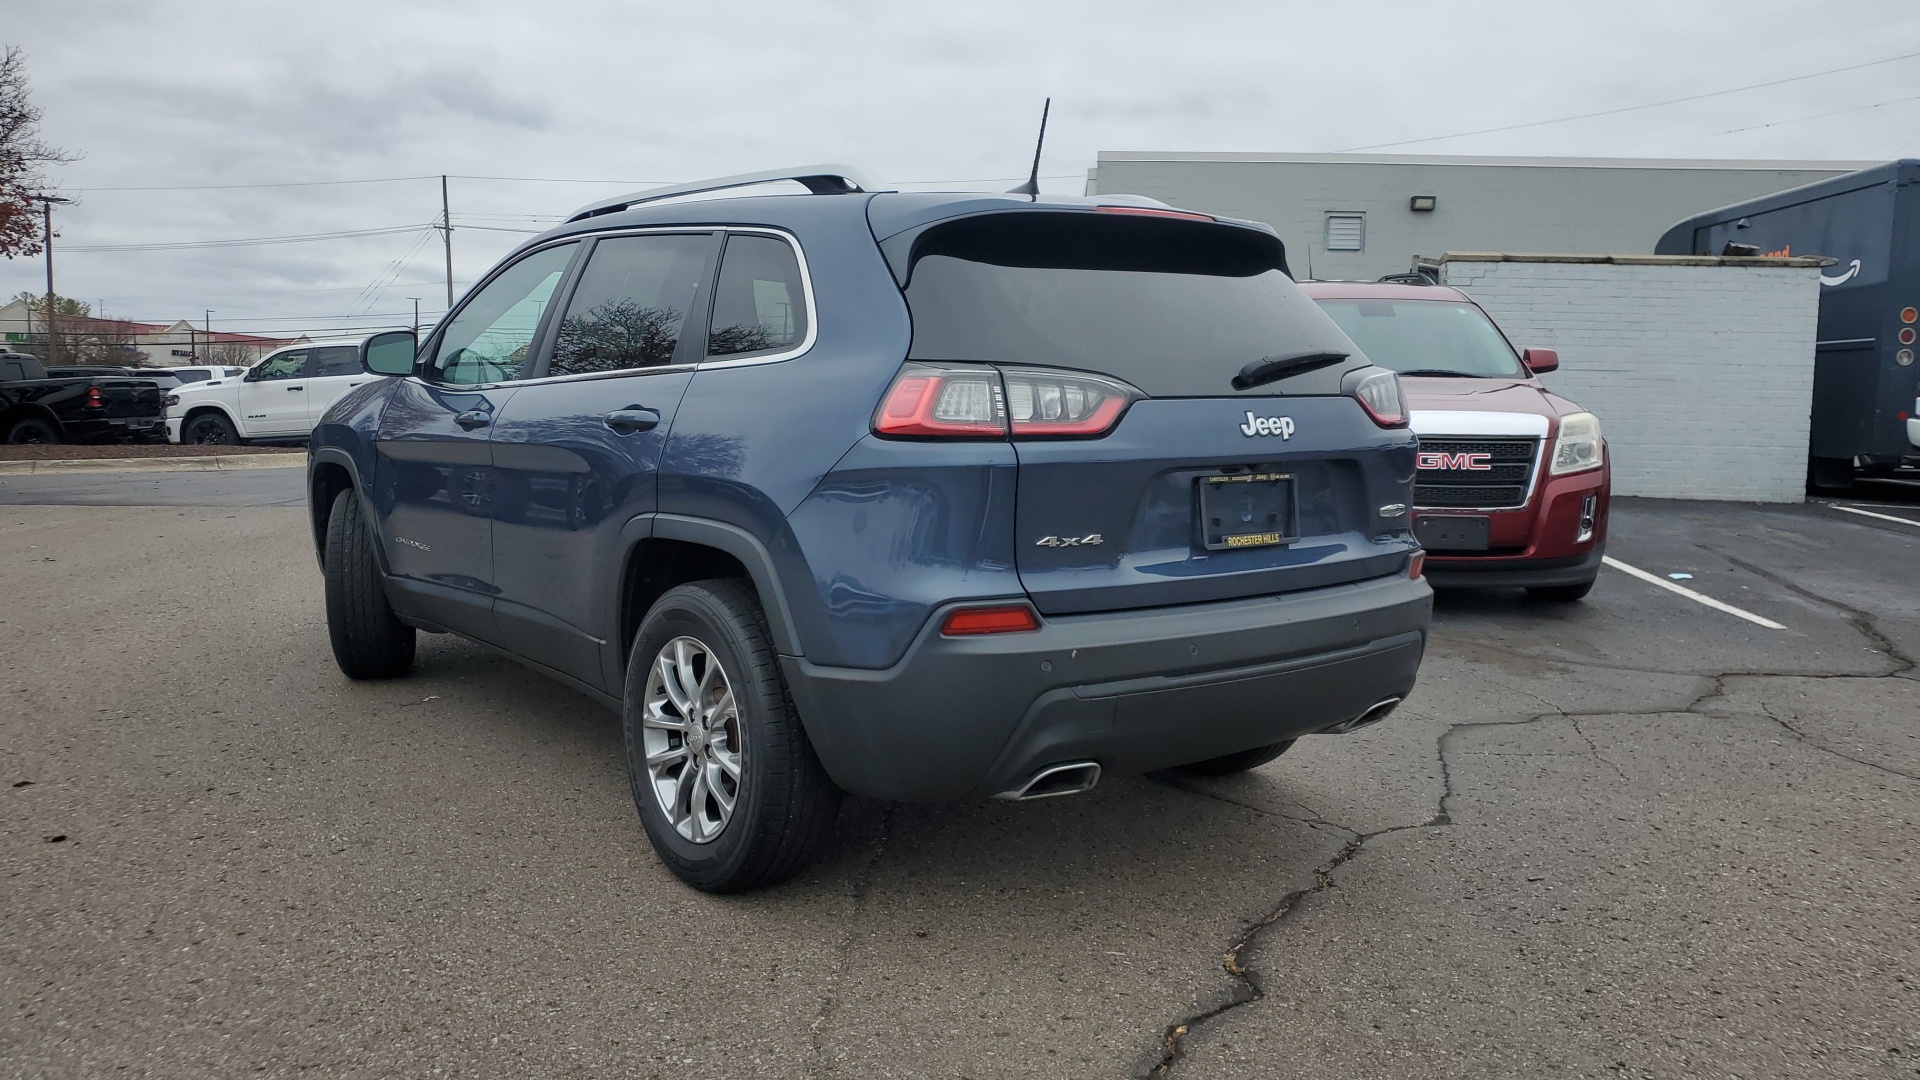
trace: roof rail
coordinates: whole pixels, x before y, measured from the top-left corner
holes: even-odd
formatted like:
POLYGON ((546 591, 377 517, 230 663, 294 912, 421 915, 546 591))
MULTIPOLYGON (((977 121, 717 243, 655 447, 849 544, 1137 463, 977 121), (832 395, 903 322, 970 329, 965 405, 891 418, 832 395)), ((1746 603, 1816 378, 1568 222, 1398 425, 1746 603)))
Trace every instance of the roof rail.
POLYGON ((621 211, 647 202, 738 187, 790 180, 803 184, 813 194, 855 193, 875 190, 875 184, 859 170, 844 165, 821 164, 798 167, 775 169, 653 188, 591 204, 577 211, 568 218, 569 222, 621 211))

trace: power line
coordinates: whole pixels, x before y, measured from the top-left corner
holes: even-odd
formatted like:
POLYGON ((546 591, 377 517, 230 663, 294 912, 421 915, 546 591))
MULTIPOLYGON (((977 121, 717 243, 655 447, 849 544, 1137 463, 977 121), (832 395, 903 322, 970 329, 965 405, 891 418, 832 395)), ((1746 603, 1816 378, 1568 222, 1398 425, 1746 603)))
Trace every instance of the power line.
MULTIPOLYGON (((234 184, 139 185, 131 186, 87 186, 68 189, 77 194, 104 192, 146 192, 241 190, 374 184, 437 180, 440 174, 431 175, 303 181, 287 181, 234 184)), ((640 188, 663 186, 673 181, 576 178, 493 176, 466 174, 447 174, 450 179, 503 182, 618 185, 640 188)), ((987 178, 903 180, 894 182, 904 185, 921 186, 925 185, 1014 182, 1027 179, 1021 176, 987 178)), ((1041 179, 1079 179, 1082 173, 1045 175, 1041 179)))
POLYGON ((1645 104, 1598 111, 1546 120, 1508 125, 1446 135, 1354 147, 1334 152, 1345 153, 1387 148, 1544 126, 1573 121, 1645 110, 1775 86, 1892 63, 1920 56, 1920 51, 1869 62, 1845 66, 1807 74, 1645 104))
POLYGON ((62 252, 122 252, 148 250, 175 250, 267 245, 325 241, 402 233, 430 227, 424 224, 409 225, 362 230, 352 230, 324 233, 198 241, 180 241, 145 243, 88 245, 68 245, 62 247, 62 252))
POLYGON ((432 176, 388 177, 330 180, 268 182, 241 184, 164 185, 150 186, 92 186, 70 189, 78 193, 97 192, 224 190, 351 185, 402 182, 436 179, 432 176))
POLYGON ((1728 129, 1696 136, 1688 136, 1656 142, 1641 143, 1609 149, 1601 153, 1612 153, 1624 150, 1682 142, 1750 131, 1879 108, 1891 105, 1920 100, 1920 94, 1832 111, 1728 129))

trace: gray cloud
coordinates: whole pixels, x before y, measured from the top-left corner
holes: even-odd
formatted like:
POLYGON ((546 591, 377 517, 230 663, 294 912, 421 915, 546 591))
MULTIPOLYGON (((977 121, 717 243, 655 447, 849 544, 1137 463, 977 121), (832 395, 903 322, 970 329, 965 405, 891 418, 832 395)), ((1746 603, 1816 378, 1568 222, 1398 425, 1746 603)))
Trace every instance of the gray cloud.
MULTIPOLYGON (((110 191, 105 188, 459 174, 667 181, 802 161, 849 160, 896 181, 983 179, 1000 188, 1025 171, 1041 98, 1055 97, 1045 187, 1075 192, 1098 150, 1322 151, 1510 124, 1698 93, 1920 49, 1920 10, 1908 0, 1527 3, 1362 5, 1234 0, 977 1, 971 4, 718 2, 383 3, 349 0, 302 6, 201 0, 14 0, 0 36, 26 50, 49 141, 88 153, 58 176, 82 201, 59 215, 64 246, 278 235, 427 223, 439 213, 438 179, 365 185, 185 191, 110 191)), ((127 315, 167 320, 214 307, 233 330, 410 309, 410 294, 444 303, 438 243, 403 234, 321 243, 199 251, 71 252, 59 261, 61 290, 127 315), (410 249, 391 289, 363 296, 410 249)), ((1794 118, 1920 94, 1920 61, 1642 112, 1408 147, 1416 152, 1874 158, 1920 153, 1920 101, 1801 122, 1794 118), (1756 132, 1718 133, 1768 121, 1788 121, 1756 132)), ((521 236, 479 228, 530 228, 622 185, 452 180, 457 278, 468 282, 521 236)), ((0 295, 39 285, 38 263, 0 263, 0 295)))

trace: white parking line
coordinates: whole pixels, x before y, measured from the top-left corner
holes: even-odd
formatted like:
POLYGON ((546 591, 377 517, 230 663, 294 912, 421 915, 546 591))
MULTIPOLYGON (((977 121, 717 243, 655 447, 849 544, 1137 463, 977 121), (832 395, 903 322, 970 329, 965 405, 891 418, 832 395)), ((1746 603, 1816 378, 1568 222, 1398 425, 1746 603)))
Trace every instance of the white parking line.
POLYGON ((1610 556, 1602 558, 1605 564, 1642 580, 1710 607, 1769 629, 1782 630, 1788 629, 1783 625, 1674 583, 1661 577, 1624 563, 1610 556))
POLYGON ((1907 525, 1920 528, 1920 522, 1910 519, 1837 504, 1828 504, 1833 509, 1868 517, 1907 525))

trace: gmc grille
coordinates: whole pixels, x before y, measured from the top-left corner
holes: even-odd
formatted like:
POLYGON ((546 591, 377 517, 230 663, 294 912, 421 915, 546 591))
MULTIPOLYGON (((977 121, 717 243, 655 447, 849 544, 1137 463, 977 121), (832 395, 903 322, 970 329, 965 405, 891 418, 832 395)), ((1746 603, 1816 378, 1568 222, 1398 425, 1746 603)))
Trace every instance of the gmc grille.
POLYGON ((1421 437, 1418 451, 1451 455, 1487 454, 1491 469, 1482 471, 1462 469, 1420 469, 1416 475, 1414 499, 1416 508, 1516 508, 1525 505, 1540 440, 1533 438, 1474 438, 1421 437))

